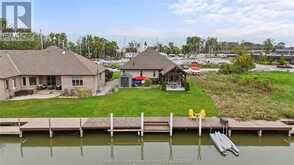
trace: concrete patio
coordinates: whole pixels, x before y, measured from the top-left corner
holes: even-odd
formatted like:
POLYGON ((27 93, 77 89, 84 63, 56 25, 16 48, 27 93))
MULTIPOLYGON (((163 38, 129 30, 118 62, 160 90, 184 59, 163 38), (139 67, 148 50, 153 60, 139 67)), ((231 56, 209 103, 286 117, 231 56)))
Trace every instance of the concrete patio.
POLYGON ((31 95, 21 96, 14 97, 8 100, 22 100, 37 99, 45 99, 54 98, 60 96, 62 93, 62 91, 54 90, 39 90, 41 91, 37 91, 35 94, 31 95))

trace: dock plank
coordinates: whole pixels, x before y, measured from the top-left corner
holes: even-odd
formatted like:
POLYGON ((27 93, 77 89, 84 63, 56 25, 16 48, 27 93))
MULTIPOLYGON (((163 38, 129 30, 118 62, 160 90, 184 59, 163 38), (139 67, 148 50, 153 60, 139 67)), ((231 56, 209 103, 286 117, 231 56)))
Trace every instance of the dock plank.
POLYGON ((52 130, 79 130, 82 125, 87 121, 87 118, 81 118, 83 119, 77 118, 53 118, 55 119, 51 119, 51 126, 52 130))
POLYGON ((242 121, 238 121, 234 119, 229 119, 229 128, 232 130, 241 130, 239 131, 246 130, 263 130, 280 131, 286 131, 291 129, 291 127, 279 121, 268 121, 260 120, 242 121))
POLYGON ((49 129, 49 119, 47 118, 31 118, 33 119, 29 119, 26 124, 20 127, 20 130, 23 131, 48 131, 49 129))
POLYGON ((19 127, 15 126, 0 126, 0 135, 19 135, 20 133, 19 127))
MULTIPOLYGON (((186 117, 175 117, 173 123, 173 128, 197 128, 199 127, 199 123, 198 120, 193 120, 186 117)), ((202 121, 202 128, 205 129, 217 129, 222 128, 222 125, 220 123, 218 118, 207 118, 203 120, 202 121)))
POLYGON ((110 122, 109 118, 103 117, 99 117, 101 118, 88 118, 84 123, 82 127, 85 129, 106 129, 110 127, 110 122))
POLYGON ((141 126, 141 121, 139 117, 114 117, 113 122, 114 128, 140 128, 141 126))

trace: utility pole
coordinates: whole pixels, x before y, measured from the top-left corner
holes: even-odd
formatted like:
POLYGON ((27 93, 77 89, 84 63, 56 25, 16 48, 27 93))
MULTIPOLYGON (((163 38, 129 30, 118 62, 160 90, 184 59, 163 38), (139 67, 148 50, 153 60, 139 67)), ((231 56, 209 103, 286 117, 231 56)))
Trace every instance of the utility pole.
POLYGON ((42 30, 40 28, 40 35, 41 49, 45 48, 44 47, 43 42, 42 30))
POLYGON ((82 44, 82 40, 80 39, 79 47, 80 51, 80 55, 82 55, 81 44, 82 44))

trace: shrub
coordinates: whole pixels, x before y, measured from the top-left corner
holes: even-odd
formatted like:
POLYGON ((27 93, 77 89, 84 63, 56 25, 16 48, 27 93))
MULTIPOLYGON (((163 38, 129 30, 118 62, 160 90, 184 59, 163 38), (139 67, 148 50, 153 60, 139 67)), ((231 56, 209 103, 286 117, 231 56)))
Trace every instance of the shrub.
POLYGON ((286 65, 287 63, 284 55, 281 55, 281 56, 279 60, 279 65, 286 65))
POLYGON ((107 69, 106 71, 105 69, 105 81, 109 81, 112 80, 113 74, 113 72, 107 69))
POLYGON ((77 93, 76 97, 77 96, 80 98, 86 98, 92 96, 92 94, 91 90, 84 88, 81 87, 79 88, 74 89, 76 90, 76 95, 77 93))
POLYGON ((166 91, 166 83, 164 82, 162 82, 161 89, 164 91, 166 91))
POLYGON ((251 56, 247 53, 240 53, 240 55, 239 56, 235 58, 234 63, 236 65, 240 66, 242 72, 245 72, 255 67, 254 61, 253 60, 251 56))
POLYGON ((70 96, 77 96, 77 92, 76 89, 71 89, 70 92, 70 96))
POLYGON ((66 88, 65 90, 64 88, 63 95, 66 96, 70 96, 70 91, 66 88))
POLYGON ((248 53, 241 53, 239 56, 234 59, 234 63, 232 64, 227 64, 221 65, 219 72, 225 74, 239 73, 246 72, 255 67, 255 65, 252 58, 251 57, 248 53))
POLYGON ((259 59, 259 63, 265 65, 271 64, 270 63, 268 56, 264 55, 261 55, 259 59))
POLYGON ((224 64, 222 65, 221 66, 219 72, 223 74, 226 74, 239 73, 243 72, 240 66, 235 64, 224 64))
POLYGON ((185 91, 190 91, 190 83, 188 82, 184 82, 184 85, 185 91))
POLYGON ((150 79, 146 79, 144 82, 143 86, 146 87, 150 87, 152 84, 152 80, 150 79))

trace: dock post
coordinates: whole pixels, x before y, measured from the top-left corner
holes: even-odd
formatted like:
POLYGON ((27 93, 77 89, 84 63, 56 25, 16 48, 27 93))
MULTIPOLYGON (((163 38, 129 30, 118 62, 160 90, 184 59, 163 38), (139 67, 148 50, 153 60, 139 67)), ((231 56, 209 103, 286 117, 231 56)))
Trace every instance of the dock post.
POLYGON ((198 129, 199 133, 199 137, 203 136, 202 135, 202 115, 200 113, 199 118, 199 131, 198 129))
POLYGON ((53 137, 53 133, 51 125, 51 118, 48 119, 49 125, 49 137, 52 138, 53 137))
POLYGON ((141 136, 144 136, 144 114, 142 111, 141 116, 141 136))
POLYGON ((19 133, 19 137, 22 138, 23 136, 21 129, 20 130, 21 124, 19 117, 18 119, 18 123, 19 133))
POLYGON ((228 129, 228 136, 231 137, 232 135, 232 130, 230 129, 228 129))
POLYGON ((261 138, 262 134, 262 130, 259 130, 258 132, 258 136, 260 136, 261 138))
POLYGON ((288 132, 288 136, 291 137, 292 135, 292 130, 291 128, 288 132))
POLYGON ((80 137, 83 137, 83 133, 82 124, 82 119, 81 117, 79 122, 80 128, 80 137))
POLYGON ((111 113, 110 116, 110 132, 112 138, 113 135, 113 113, 111 113))
POLYGON ((173 113, 170 113, 170 118, 169 125, 170 131, 169 129, 170 133, 170 136, 174 135, 173 134, 173 113))

